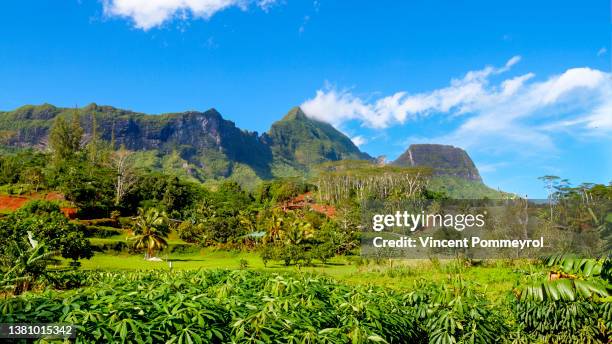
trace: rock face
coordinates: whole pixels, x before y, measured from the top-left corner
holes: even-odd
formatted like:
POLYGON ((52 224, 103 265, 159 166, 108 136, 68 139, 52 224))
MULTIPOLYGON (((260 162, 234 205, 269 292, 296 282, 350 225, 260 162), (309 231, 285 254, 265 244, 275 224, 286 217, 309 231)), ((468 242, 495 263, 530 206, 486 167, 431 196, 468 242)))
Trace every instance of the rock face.
MULTIPOLYGON (((205 112, 187 112, 157 116, 151 116, 135 114, 119 117, 112 117, 102 121, 98 120, 98 126, 103 140, 111 141, 113 134, 117 145, 123 144, 130 150, 148 150, 159 149, 163 151, 180 150, 184 159, 191 155, 209 150, 214 150, 220 152, 230 160, 255 166, 264 165, 271 161, 271 150, 259 140, 257 133, 242 130, 236 127, 234 123, 224 119, 214 108, 205 112)), ((86 128, 86 132, 91 133, 91 126, 84 123, 86 128)), ((87 120, 86 116, 83 120, 87 120)))
MULTIPOLYGON (((233 122, 226 120, 214 109, 203 112, 192 111, 159 115, 148 115, 106 106, 91 104, 78 110, 81 124, 85 132, 85 142, 91 138, 94 122, 101 138, 108 142, 114 141, 116 147, 124 145, 131 150, 141 152, 152 152, 156 157, 152 167, 163 168, 172 165, 199 179, 214 177, 228 177, 237 173, 251 175, 263 179, 308 170, 314 165, 324 162, 350 159, 375 161, 372 157, 360 151, 349 138, 328 124, 307 117, 299 107, 294 108, 283 118, 273 124, 268 132, 262 135, 237 128, 233 122)), ((15 147, 31 147, 43 149, 47 146, 49 132, 55 118, 59 116, 71 116, 77 110, 44 104, 39 106, 25 106, 13 111, 0 112, 0 145, 15 147)), ((436 174, 460 177, 469 180, 481 182, 480 176, 473 162, 464 150, 452 146, 431 144, 414 144, 392 164, 402 166, 431 166, 436 174)))
MULTIPOLYGON (((307 118, 299 107, 294 108, 281 120, 273 124, 269 132, 262 135, 237 128, 233 122, 226 120, 214 109, 203 112, 192 111, 159 115, 150 115, 94 104, 78 109, 81 124, 85 132, 85 142, 91 138, 94 122, 100 137, 107 142, 114 141, 116 147, 123 145, 134 151, 155 151, 160 158, 176 154, 187 170, 202 169, 201 177, 228 177, 240 166, 246 166, 260 178, 265 179, 273 177, 274 164, 281 164, 292 171, 305 170, 317 163, 345 159, 371 159, 368 155, 360 151, 349 138, 330 125, 307 118)), ((48 142, 48 134, 55 118, 59 116, 71 117, 77 109, 60 108, 47 104, 38 106, 25 106, 11 112, 0 112, 0 145, 15 147, 32 147, 44 149, 48 142)))
MULTIPOLYGON (((109 143, 114 140, 116 148, 122 145, 131 150, 138 151, 155 150, 161 154, 177 151, 182 159, 193 164, 197 167, 217 163, 221 160, 245 164, 264 176, 268 165, 272 160, 271 148, 261 141, 257 133, 242 130, 236 127, 234 123, 224 119, 214 108, 204 112, 193 111, 160 115, 148 115, 106 106, 91 104, 78 110, 80 121, 85 133, 85 142, 91 138, 94 122, 101 138, 109 143)), ((25 147, 46 148, 49 132, 55 118, 59 116, 70 116, 78 111, 74 109, 60 108, 47 104, 39 106, 24 106, 14 111, 0 113, 0 144, 16 147, 25 147)), ((223 174, 231 173, 231 168, 224 168, 223 174)))
POLYGON ((434 174, 452 176, 474 181, 483 182, 476 167, 469 155, 463 149, 448 145, 430 144, 412 144, 406 151, 393 162, 394 165, 407 167, 416 166, 430 167, 434 169, 434 174))

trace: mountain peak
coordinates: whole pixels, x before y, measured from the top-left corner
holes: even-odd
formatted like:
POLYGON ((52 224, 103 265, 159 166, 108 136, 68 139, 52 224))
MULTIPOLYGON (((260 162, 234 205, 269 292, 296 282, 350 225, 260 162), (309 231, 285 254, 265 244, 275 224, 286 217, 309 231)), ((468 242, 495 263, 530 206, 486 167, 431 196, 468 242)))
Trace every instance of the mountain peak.
POLYGON ((295 106, 280 120, 282 121, 299 120, 303 120, 308 119, 308 118, 299 106, 295 106))
POLYGON ((360 151, 348 137, 329 124, 308 118, 300 107, 294 107, 279 121, 275 122, 265 136, 265 140, 270 143, 276 157, 300 167, 309 166, 324 162, 348 159, 355 160, 371 160, 370 156, 360 151))

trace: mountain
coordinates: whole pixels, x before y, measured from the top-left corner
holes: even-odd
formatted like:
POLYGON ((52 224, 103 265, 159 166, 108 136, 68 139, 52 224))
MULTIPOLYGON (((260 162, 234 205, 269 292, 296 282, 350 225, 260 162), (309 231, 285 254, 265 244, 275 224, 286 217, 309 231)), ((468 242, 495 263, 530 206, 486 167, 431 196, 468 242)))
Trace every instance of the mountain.
MULTIPOLYGON (((224 119, 214 108, 204 112, 191 111, 158 115, 149 115, 107 106, 92 104, 78 110, 81 124, 85 132, 85 141, 90 141, 95 124, 99 137, 108 142, 114 141, 116 146, 123 145, 136 152, 139 167, 169 170, 199 180, 223 177, 232 177, 245 184, 252 184, 258 180, 307 172, 313 164, 344 159, 372 159, 369 155, 361 152, 349 138, 328 124, 308 118, 299 107, 294 108, 281 120, 273 124, 269 131, 262 135, 236 127, 234 123, 224 119)), ((48 142, 48 135, 56 116, 71 116, 77 110, 44 104, 39 106, 27 105, 12 111, 0 112, 0 145, 15 147, 32 147, 45 150, 48 142)))
POLYGON ((406 167, 421 166, 433 168, 434 177, 429 181, 428 188, 433 191, 442 192, 452 199, 479 199, 483 198, 498 199, 506 197, 508 194, 501 191, 493 189, 484 184, 478 170, 470 157, 464 149, 448 145, 432 144, 413 144, 391 164, 406 167))
MULTIPOLYGON (((136 151, 142 166, 152 168, 161 167, 175 169, 179 172, 201 180, 207 177, 229 177, 235 168, 245 167, 261 178, 270 178, 269 164, 272 160, 271 148, 261 142, 257 133, 242 130, 236 127, 234 123, 224 119, 214 108, 204 112, 195 111, 157 115, 148 115, 112 107, 92 104, 78 110, 81 124, 85 132, 85 141, 90 141, 94 122, 101 138, 108 142, 114 139, 116 147, 124 144, 128 149, 136 151)), ((7 146, 45 148, 48 142, 48 134, 55 118, 59 116, 72 116, 76 109, 61 108, 46 104, 39 106, 24 106, 14 111, 0 113, 0 143, 7 146)))
MULTIPOLYGON (((155 115, 149 115, 113 107, 94 104, 78 109, 62 108, 47 104, 37 106, 29 105, 7 112, 0 112, 0 147, 47 149, 49 131, 57 117, 70 117, 75 113, 79 114, 85 142, 91 140, 94 124, 100 137, 107 142, 114 142, 116 148, 122 145, 133 151, 137 166, 179 175, 189 179, 207 182, 229 177, 248 187, 252 187, 263 179, 308 174, 315 165, 325 162, 343 160, 363 160, 375 163, 373 158, 360 150, 349 138, 329 124, 308 118, 299 107, 292 108, 281 120, 274 123, 268 131, 260 135, 255 132, 240 129, 231 121, 225 119, 214 108, 203 112, 193 111, 155 115)), ((452 146, 431 144, 413 144, 391 164, 402 166, 424 166, 433 168, 436 177, 431 180, 430 187, 436 191, 442 191, 453 198, 500 197, 501 193, 484 185, 478 171, 470 157, 464 150, 452 146)))
POLYGON ((368 154, 361 152, 351 140, 328 123, 321 122, 307 117, 299 107, 295 107, 282 119, 274 123, 268 132, 262 135, 262 140, 270 146, 276 162, 288 164, 295 168, 304 170, 311 166, 328 161, 347 160, 373 160, 368 154))
POLYGON ((474 163, 467 153, 463 149, 448 145, 432 144, 412 144, 406 151, 395 160, 392 164, 405 167, 420 166, 433 168, 434 174, 442 176, 449 176, 482 183, 482 179, 474 163))

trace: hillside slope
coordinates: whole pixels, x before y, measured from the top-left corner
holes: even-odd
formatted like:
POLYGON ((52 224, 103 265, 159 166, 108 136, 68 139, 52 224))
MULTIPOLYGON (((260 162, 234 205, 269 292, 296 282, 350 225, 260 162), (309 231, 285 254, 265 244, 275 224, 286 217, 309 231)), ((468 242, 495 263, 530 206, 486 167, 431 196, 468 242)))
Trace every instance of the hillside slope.
POLYGON ((262 135, 262 141, 266 142, 271 147, 274 159, 279 163, 286 163, 299 170, 307 170, 314 165, 329 161, 348 160, 372 160, 369 155, 360 151, 354 143, 346 136, 327 123, 321 122, 307 117, 299 107, 295 107, 283 118, 273 124, 268 132, 262 135))

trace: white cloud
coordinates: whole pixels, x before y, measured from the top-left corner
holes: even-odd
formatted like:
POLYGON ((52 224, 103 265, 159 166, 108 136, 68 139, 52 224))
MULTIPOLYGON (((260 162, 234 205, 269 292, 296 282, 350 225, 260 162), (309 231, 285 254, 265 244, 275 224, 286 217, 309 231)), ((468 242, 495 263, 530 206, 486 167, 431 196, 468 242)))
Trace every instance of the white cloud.
POLYGON ((370 105, 366 104, 360 99, 354 96, 347 91, 337 91, 334 89, 330 88, 327 90, 318 90, 315 97, 301 105, 302 110, 309 116, 318 120, 330 123, 336 126, 349 120, 358 119, 366 120, 376 115, 372 110, 370 105))
POLYGON ((495 172, 499 169, 507 166, 509 164, 506 162, 502 162, 498 163, 478 163, 476 164, 479 172, 482 174, 483 173, 491 173, 495 172))
POLYGON ((520 61, 520 57, 514 56, 503 67, 497 68, 489 66, 481 70, 467 72, 463 79, 453 79, 450 86, 430 92, 409 95, 405 92, 398 92, 394 94, 377 100, 373 103, 368 103, 354 96, 349 91, 339 91, 333 88, 327 87, 327 89, 317 91, 315 97, 303 103, 301 108, 310 116, 336 125, 347 120, 359 119, 367 125, 376 128, 386 128, 394 122, 404 123, 407 119, 421 115, 426 115, 433 112, 448 112, 455 109, 459 113, 467 112, 477 102, 487 95, 485 88, 490 76, 500 74, 507 71, 514 65, 520 61))
POLYGON ((536 75, 532 73, 528 73, 514 78, 505 80, 501 83, 502 95, 509 96, 515 94, 524 84, 527 81, 536 75))
POLYGON ((227 8, 237 6, 245 11, 250 3, 254 3, 259 7, 266 10, 277 1, 275 0, 259 0, 255 1, 251 0, 103 0, 104 13, 109 16, 115 16, 133 19, 135 27, 146 30, 159 26, 168 21, 177 18, 186 19, 190 17, 208 19, 218 12, 227 8))
POLYGON ((304 15, 303 21, 301 25, 298 29, 298 31, 300 34, 304 32, 305 30, 305 28, 310 19, 310 17, 311 16, 307 15, 305 17, 304 15))
POLYGON ((535 85, 528 96, 535 98, 540 98, 545 105, 551 104, 559 101, 562 96, 566 96, 573 91, 584 88, 593 90, 598 88, 606 77, 609 79, 609 75, 600 71, 587 68, 574 68, 568 70, 559 76, 553 77, 546 81, 535 85))
POLYGON ((357 146, 359 147, 367 143, 368 141, 365 137, 358 135, 359 136, 351 137, 352 142, 357 146))
POLYGON ((269 7, 273 6, 276 2, 278 0, 259 0, 257 3, 257 5, 265 11, 267 11, 269 7))
POLYGON ((349 121, 358 121, 366 126, 379 129, 402 124, 409 120, 417 120, 426 116, 446 116, 453 122, 453 126, 446 135, 428 139, 433 142, 454 144, 464 147, 486 147, 500 151, 522 148, 526 152, 535 153, 542 150, 555 150, 554 134, 561 131, 575 135, 589 135, 608 134, 612 132, 612 74, 586 67, 569 69, 558 75, 551 76, 541 81, 534 81, 535 74, 529 73, 492 82, 493 77, 508 72, 521 58, 517 56, 512 58, 502 67, 488 67, 466 73, 462 79, 452 79, 449 86, 427 92, 411 94, 401 91, 387 96, 365 100, 347 91, 341 91, 329 86, 316 92, 315 97, 303 103, 302 108, 307 115, 337 126, 349 121))
POLYGON ((605 47, 603 47, 598 50, 597 55, 598 57, 601 56, 605 55, 607 52, 607 48, 605 47))

